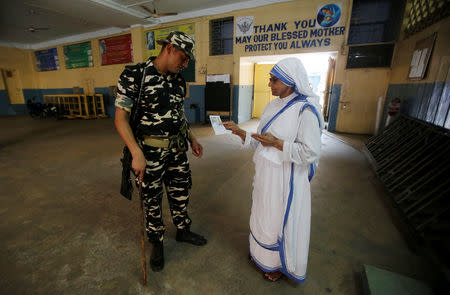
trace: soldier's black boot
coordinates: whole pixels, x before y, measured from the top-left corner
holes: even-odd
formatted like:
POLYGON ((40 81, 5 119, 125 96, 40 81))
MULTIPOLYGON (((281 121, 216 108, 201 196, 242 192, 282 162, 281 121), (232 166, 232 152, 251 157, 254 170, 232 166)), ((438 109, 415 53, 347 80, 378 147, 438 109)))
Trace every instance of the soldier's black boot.
POLYGON ((195 233, 191 232, 189 228, 184 228, 186 229, 178 229, 177 232, 176 237, 176 241, 181 242, 185 242, 198 246, 202 246, 206 244, 207 240, 202 236, 195 233))
POLYGON ((150 264, 151 268, 154 272, 158 272, 162 270, 164 267, 164 259, 163 242, 161 241, 160 241, 152 243, 153 247, 150 260, 150 264))

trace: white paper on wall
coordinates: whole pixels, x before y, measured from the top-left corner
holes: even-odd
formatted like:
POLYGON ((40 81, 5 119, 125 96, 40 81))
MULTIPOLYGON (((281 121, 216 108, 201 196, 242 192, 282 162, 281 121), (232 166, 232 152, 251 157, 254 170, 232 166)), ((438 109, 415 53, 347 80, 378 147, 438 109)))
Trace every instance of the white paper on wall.
POLYGON ((212 75, 207 75, 206 82, 217 82, 230 83, 230 74, 214 74, 216 75, 210 74, 212 75))
POLYGON ((254 18, 254 16, 245 16, 241 17, 237 17, 236 20, 236 28, 235 33, 236 31, 236 37, 243 36, 252 36, 253 32, 254 18))

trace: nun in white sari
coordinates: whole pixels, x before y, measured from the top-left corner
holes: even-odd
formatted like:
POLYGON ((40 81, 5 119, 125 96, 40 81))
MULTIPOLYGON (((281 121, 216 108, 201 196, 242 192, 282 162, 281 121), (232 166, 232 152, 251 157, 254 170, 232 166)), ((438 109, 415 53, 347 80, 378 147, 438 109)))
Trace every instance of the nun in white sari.
POLYGON ((321 150, 321 134, 324 124, 318 97, 311 89, 305 68, 298 58, 286 58, 277 63, 270 72, 269 86, 277 99, 272 100, 264 109, 256 134, 251 134, 241 129, 232 122, 224 122, 224 126, 243 139, 243 146, 254 149, 255 176, 254 176, 250 225, 251 232, 249 236, 250 254, 253 260, 265 273, 266 278, 272 281, 278 280, 282 274, 297 282, 304 282, 306 275, 309 247, 311 207, 310 180, 317 165, 321 150))

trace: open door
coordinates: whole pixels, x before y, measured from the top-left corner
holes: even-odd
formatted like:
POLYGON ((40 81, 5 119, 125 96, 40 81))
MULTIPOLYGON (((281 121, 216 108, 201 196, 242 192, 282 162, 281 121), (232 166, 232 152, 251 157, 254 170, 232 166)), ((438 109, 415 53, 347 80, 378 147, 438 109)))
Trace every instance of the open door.
POLYGON ((328 108, 331 95, 331 91, 334 79, 336 62, 334 58, 330 57, 329 56, 328 62, 329 62, 327 74, 326 83, 324 93, 324 100, 323 109, 322 107, 323 116, 326 122, 328 121, 329 112, 329 108, 328 108))
POLYGON ((254 118, 260 118, 262 114, 263 109, 269 102, 276 97, 272 96, 270 87, 268 86, 269 80, 269 73, 275 64, 255 64, 254 87, 254 100, 252 116, 254 118))
MULTIPOLYGON (((269 85, 269 74, 276 62, 289 56, 299 58, 302 62, 308 74, 308 78, 311 86, 314 92, 321 96, 320 103, 322 104, 325 99, 328 107, 331 94, 330 91, 334 80, 335 64, 335 59, 330 58, 337 53, 331 52, 324 53, 316 53, 300 54, 273 56, 269 58, 266 56, 261 58, 260 62, 265 62, 258 65, 255 60, 254 69, 254 82, 253 80, 254 89, 253 98, 254 96, 252 115, 253 118, 260 118, 264 108, 269 102, 277 98, 272 95, 269 85), (326 99, 322 94, 322 93, 326 93, 326 99)), ((327 109, 324 114, 328 113, 327 109)))

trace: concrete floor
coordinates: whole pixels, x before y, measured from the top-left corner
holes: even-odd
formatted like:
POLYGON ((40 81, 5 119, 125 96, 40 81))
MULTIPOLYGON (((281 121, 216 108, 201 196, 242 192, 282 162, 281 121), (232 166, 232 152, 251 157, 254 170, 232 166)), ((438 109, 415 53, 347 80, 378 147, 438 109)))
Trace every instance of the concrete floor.
MULTIPOLYGON (((284 280, 274 283, 265 281, 260 271, 247 260, 248 248, 249 218, 253 172, 252 152, 240 150, 238 142, 229 135, 214 136, 207 124, 193 127, 205 149, 204 158, 199 160, 190 156, 194 183, 191 194, 190 213, 193 220, 193 230, 205 235, 210 242, 204 247, 197 247, 174 241, 175 228, 171 223, 166 200, 164 204, 164 218, 167 228, 165 241, 166 265, 163 272, 153 274, 148 267, 148 287, 142 288, 141 281, 138 200, 128 201, 119 195, 121 140, 115 130, 112 119, 60 121, 36 120, 26 117, 1 117, 0 158, 0 232, 1 236, 0 259, 0 294, 314 294, 362 294, 360 274, 364 263, 418 279, 430 278, 428 263, 409 249, 389 212, 383 189, 359 149, 365 137, 340 136, 324 132, 323 137, 323 154, 318 171, 312 183, 312 223, 309 264, 306 282, 300 285, 284 280)), ((255 129, 257 121, 251 121, 241 125, 248 130, 255 129)))

